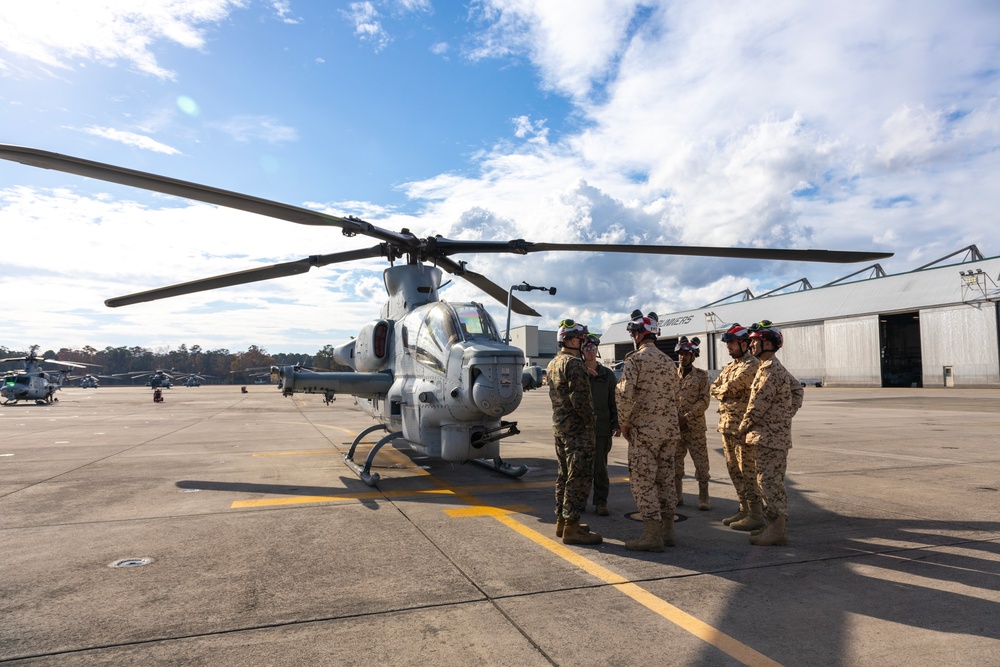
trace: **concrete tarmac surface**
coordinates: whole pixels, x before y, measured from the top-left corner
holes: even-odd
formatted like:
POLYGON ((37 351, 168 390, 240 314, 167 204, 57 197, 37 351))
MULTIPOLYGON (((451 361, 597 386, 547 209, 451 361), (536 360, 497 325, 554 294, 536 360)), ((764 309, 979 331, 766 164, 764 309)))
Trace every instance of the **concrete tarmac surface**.
MULTIPOLYGON (((712 510, 699 512, 690 459, 675 546, 662 553, 629 553, 622 544, 642 532, 627 482, 626 443, 618 438, 611 453, 611 517, 584 516, 606 539, 599 547, 565 546, 554 535, 553 491, 556 472, 547 390, 530 391, 513 417, 523 431, 503 444, 504 460, 531 468, 517 480, 479 466, 418 458, 386 445, 377 456, 378 488, 366 487, 342 460, 355 435, 374 423, 343 396, 328 407, 317 394, 283 398, 273 385, 175 387, 156 405, 147 387, 64 388, 57 403, 0 406, 0 664, 31 665, 754 665, 851 666, 1000 665, 1000 390, 806 388, 805 404, 795 419, 787 480, 789 495, 788 547, 755 547, 720 521, 738 508, 722 457, 714 401, 708 412, 712 510)), ((358 448, 360 462, 375 441, 375 434, 358 448)))

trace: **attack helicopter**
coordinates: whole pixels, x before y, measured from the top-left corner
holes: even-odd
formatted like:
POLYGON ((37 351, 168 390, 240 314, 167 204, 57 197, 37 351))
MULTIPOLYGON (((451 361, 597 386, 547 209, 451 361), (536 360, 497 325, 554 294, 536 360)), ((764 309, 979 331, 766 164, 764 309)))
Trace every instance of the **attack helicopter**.
POLYGON ((210 375, 187 374, 183 375, 179 375, 175 378, 180 384, 180 386, 189 387, 200 387, 205 378, 214 377, 210 375))
POLYGON ((480 302, 453 303, 438 299, 444 272, 463 279, 520 315, 540 316, 537 311, 488 278, 471 270, 467 261, 452 259, 455 255, 499 254, 524 255, 541 252, 602 252, 793 261, 849 263, 884 259, 893 253, 794 249, 741 248, 652 245, 532 242, 522 239, 499 241, 453 240, 438 235, 420 238, 404 228, 399 231, 382 228, 354 216, 342 217, 177 179, 32 148, 0 145, 0 158, 263 215, 298 224, 339 228, 345 237, 365 236, 377 242, 370 247, 308 257, 107 299, 106 306, 116 307, 304 273, 315 267, 380 257, 391 264, 383 273, 388 299, 377 318, 363 326, 356 338, 335 348, 334 359, 353 372, 315 372, 295 366, 274 367, 271 372, 285 397, 298 392, 323 394, 328 402, 339 394, 350 395, 378 423, 356 436, 344 461, 370 486, 380 478, 370 470, 377 451, 388 442, 398 442, 421 454, 453 462, 475 461, 514 477, 528 469, 507 464, 500 456, 500 440, 518 434, 517 423, 504 420, 522 401, 523 350, 504 343, 495 323, 480 302), (352 460, 357 446, 370 432, 388 431, 371 450, 363 466, 352 460))
POLYGON ((34 400, 38 405, 56 402, 55 392, 61 388, 72 368, 84 368, 92 364, 62 361, 37 356, 38 345, 33 345, 27 356, 0 359, 0 364, 19 360, 25 364, 22 370, 8 371, 4 376, 0 391, 4 405, 12 405, 22 400, 34 400), (52 365, 64 367, 57 370, 44 370, 42 365, 52 365))
POLYGON ((113 377, 120 378, 138 379, 146 377, 150 378, 144 383, 153 389, 164 388, 168 389, 172 387, 173 378, 169 371, 158 369, 151 371, 136 371, 114 375, 113 377))

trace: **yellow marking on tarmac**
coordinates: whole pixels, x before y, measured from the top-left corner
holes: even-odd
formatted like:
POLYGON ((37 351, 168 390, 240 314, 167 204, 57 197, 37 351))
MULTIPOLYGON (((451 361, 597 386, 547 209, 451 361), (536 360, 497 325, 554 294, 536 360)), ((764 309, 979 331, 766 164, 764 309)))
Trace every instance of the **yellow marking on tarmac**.
POLYGON ((301 496, 235 501, 231 504, 231 508, 268 507, 315 503, 347 502, 352 501, 378 499, 389 499, 411 497, 417 497, 425 495, 455 495, 453 491, 448 489, 424 489, 426 490, 353 492, 324 496, 301 496))
POLYGON ((274 452, 256 453, 252 454, 252 457, 288 456, 309 455, 320 455, 343 454, 343 452, 336 450, 314 450, 310 451, 305 451, 274 452))
POLYGON ((511 512, 502 508, 486 506, 472 496, 455 493, 475 506, 461 510, 445 510, 451 516, 489 516, 598 579, 610 585, 640 604, 698 638, 712 645, 745 665, 756 667, 782 667, 779 663, 651 593, 596 562, 527 526, 510 516, 511 512))

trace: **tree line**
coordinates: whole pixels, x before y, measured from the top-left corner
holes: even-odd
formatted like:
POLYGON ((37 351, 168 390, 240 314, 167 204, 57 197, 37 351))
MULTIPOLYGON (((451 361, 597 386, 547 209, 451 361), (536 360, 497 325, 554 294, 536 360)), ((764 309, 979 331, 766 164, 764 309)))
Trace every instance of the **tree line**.
MULTIPOLYGON (((110 376, 163 370, 172 375, 199 374, 205 383, 244 384, 266 374, 271 366, 295 365, 322 371, 342 371, 351 369, 338 365, 333 358, 333 345, 327 345, 313 355, 285 353, 270 354, 263 348, 252 344, 246 351, 231 352, 227 349, 204 350, 200 345, 181 345, 176 349, 154 351, 143 347, 107 347, 101 351, 89 345, 79 349, 39 350, 36 354, 44 358, 96 365, 92 368, 75 370, 74 375, 93 374, 103 376, 102 380, 113 383, 110 376)), ((0 358, 27 357, 30 351, 13 350, 0 345, 0 358)), ((6 362, 5 370, 16 369, 16 362, 6 362)), ((125 376, 119 382, 128 384, 132 381, 125 376)), ((147 378, 134 381, 141 385, 147 378)))

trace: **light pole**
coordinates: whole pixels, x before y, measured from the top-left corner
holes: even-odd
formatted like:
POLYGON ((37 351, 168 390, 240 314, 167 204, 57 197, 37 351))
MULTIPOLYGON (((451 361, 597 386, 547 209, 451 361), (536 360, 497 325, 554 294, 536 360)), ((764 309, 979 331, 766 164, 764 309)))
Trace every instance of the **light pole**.
POLYGON ((511 315, 512 295, 513 291, 521 291, 526 292, 534 290, 548 291, 550 295, 555 295, 557 291, 555 287, 550 288, 538 286, 532 286, 525 281, 519 285, 513 285, 508 289, 507 311, 506 326, 504 343, 509 345, 510 337, 510 325, 511 315))

